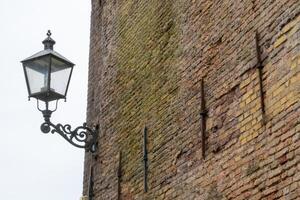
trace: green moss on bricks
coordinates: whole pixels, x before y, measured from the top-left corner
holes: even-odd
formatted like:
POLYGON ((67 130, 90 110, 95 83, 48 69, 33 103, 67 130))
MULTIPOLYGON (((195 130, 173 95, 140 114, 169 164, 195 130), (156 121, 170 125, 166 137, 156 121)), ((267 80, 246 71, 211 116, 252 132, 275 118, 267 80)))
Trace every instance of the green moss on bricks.
MULTIPOLYGON (((177 59, 179 39, 178 28, 174 22, 177 15, 173 11, 171 0, 161 1, 162 0, 140 1, 127 0, 120 3, 118 12, 117 31, 117 45, 116 51, 118 72, 117 81, 118 98, 117 96, 118 118, 119 122, 114 123, 119 134, 119 145, 127 159, 132 161, 132 163, 126 163, 124 167, 124 171, 135 173, 131 168, 138 168, 141 163, 141 132, 144 125, 151 121, 159 132, 151 133, 151 128, 149 134, 156 134, 161 135, 159 140, 149 141, 158 143, 164 141, 164 133, 160 132, 168 127, 169 120, 168 116, 170 112, 177 112, 177 109, 171 106, 177 95, 178 87, 177 59)), ((125 180, 139 175, 125 173, 125 180)), ((134 187, 138 187, 138 185, 130 184, 134 187)), ((132 182, 139 183, 132 179, 132 182)))

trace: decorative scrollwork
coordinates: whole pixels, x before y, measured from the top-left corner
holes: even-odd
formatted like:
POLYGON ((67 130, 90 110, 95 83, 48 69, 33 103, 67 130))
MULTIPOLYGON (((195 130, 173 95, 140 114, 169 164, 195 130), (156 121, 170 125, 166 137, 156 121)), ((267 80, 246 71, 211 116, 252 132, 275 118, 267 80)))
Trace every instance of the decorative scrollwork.
POLYGON ((58 124, 56 125, 49 121, 45 121, 41 126, 41 131, 44 133, 48 133, 51 131, 52 134, 57 133, 60 135, 67 141, 71 144, 79 148, 83 148, 89 151, 94 152, 96 149, 96 145, 98 133, 98 127, 92 128, 87 127, 86 123, 72 130, 71 125, 67 124, 66 125, 58 124))

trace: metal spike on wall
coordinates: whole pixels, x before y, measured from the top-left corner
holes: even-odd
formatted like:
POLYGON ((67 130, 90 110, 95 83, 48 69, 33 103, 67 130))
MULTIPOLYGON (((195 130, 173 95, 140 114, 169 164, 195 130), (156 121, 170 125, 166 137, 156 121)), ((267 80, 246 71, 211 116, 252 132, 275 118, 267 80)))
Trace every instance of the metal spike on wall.
POLYGON ((118 178, 118 192, 117 196, 118 194, 117 199, 120 200, 121 198, 121 186, 122 170, 121 162, 122 160, 122 154, 123 153, 119 152, 119 157, 118 166, 118 170, 117 174, 118 178))
POLYGON ((205 104, 205 98, 204 85, 204 81, 205 80, 201 79, 201 90, 200 88, 201 95, 201 108, 200 112, 201 120, 201 134, 202 150, 202 158, 205 159, 206 142, 206 122, 207 112, 205 104))
POLYGON ((93 167, 91 167, 90 170, 89 184, 88 187, 88 198, 89 200, 93 200, 94 193, 93 189, 94 185, 93 174, 93 167))
POLYGON ((143 132, 143 157, 144 173, 144 192, 147 192, 148 190, 148 186, 147 182, 148 176, 148 158, 147 141, 147 128, 145 125, 143 132))
POLYGON ((263 83, 263 72, 262 70, 263 68, 261 54, 261 50, 259 44, 259 39, 260 41, 259 34, 256 30, 255 36, 256 48, 257 65, 256 66, 258 71, 259 81, 260 99, 261 109, 263 117, 264 120, 265 114, 265 104, 264 100, 263 83))

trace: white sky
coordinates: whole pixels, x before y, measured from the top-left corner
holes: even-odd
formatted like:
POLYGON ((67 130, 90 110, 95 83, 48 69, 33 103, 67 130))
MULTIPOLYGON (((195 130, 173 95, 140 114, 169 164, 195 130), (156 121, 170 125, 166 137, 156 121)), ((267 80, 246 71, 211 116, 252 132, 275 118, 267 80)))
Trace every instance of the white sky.
POLYGON ((35 100, 27 101, 27 91, 22 67, 20 61, 43 49, 42 40, 46 38, 46 33, 49 28, 52 32, 52 37, 56 42, 54 49, 76 64, 71 81, 67 97, 67 102, 60 101, 58 109, 51 118, 54 123, 69 123, 74 127, 80 125, 85 121, 86 111, 86 99, 90 17, 90 0, 0 0, 0 124, 1 128, 0 133, 0 200, 79 200, 82 191, 83 158, 84 150, 73 147, 57 134, 43 134, 40 130, 40 125, 43 121, 42 115, 36 108, 35 100))

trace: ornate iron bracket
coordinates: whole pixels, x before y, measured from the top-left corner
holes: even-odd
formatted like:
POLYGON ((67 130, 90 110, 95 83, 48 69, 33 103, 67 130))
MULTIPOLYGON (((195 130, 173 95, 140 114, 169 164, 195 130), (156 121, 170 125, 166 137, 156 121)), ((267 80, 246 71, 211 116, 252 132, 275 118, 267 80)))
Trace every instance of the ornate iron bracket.
POLYGON ((98 131, 98 125, 92 128, 88 127, 86 123, 72 130, 72 128, 70 124, 63 125, 59 123, 55 125, 50 120, 51 115, 53 111, 49 110, 47 105, 46 110, 40 110, 43 114, 45 121, 41 126, 41 131, 44 133, 48 133, 51 131, 52 134, 57 133, 60 135, 67 141, 74 146, 79 148, 83 148, 88 151, 93 152, 95 152, 97 147, 98 131))

